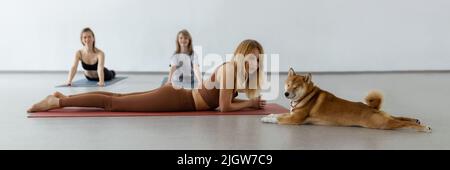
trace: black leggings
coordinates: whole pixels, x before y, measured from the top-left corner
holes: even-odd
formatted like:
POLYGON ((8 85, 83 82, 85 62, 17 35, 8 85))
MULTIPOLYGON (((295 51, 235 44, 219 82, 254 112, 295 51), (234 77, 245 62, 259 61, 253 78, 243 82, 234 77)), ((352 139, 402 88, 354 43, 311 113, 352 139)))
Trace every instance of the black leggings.
MULTIPOLYGON (((116 75, 115 71, 113 70, 108 70, 105 66, 104 71, 104 81, 108 81, 114 79, 116 75)), ((86 79, 88 79, 90 81, 99 81, 99 78, 95 78, 89 77, 86 75, 85 74, 86 79)))

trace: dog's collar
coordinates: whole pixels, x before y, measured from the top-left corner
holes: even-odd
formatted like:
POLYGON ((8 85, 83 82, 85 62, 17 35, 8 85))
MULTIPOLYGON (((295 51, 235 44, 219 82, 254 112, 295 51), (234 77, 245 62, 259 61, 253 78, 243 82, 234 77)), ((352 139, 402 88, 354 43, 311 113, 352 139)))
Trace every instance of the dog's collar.
POLYGON ((319 91, 319 88, 315 86, 314 86, 310 93, 306 95, 305 95, 299 99, 295 101, 291 101, 290 103, 291 109, 291 113, 293 109, 297 107, 302 107, 311 100, 314 95, 319 91))

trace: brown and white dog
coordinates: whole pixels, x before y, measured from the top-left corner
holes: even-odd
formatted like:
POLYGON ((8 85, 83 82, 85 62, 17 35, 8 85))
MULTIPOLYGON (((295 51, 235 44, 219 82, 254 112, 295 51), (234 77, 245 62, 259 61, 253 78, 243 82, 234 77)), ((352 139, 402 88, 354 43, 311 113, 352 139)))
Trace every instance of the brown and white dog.
POLYGON ((260 120, 267 123, 290 124, 306 124, 323 125, 346 126, 358 126, 368 128, 392 130, 402 128, 411 128, 423 132, 431 132, 431 128, 420 124, 419 120, 405 117, 397 117, 380 110, 382 102, 382 95, 377 92, 371 92, 365 99, 367 104, 359 102, 352 102, 339 98, 334 95, 315 86, 311 79, 311 74, 303 75, 299 75, 291 68, 289 71, 287 80, 285 82, 285 91, 284 95, 291 100, 291 109, 290 113, 280 114, 272 114, 264 117, 260 120))

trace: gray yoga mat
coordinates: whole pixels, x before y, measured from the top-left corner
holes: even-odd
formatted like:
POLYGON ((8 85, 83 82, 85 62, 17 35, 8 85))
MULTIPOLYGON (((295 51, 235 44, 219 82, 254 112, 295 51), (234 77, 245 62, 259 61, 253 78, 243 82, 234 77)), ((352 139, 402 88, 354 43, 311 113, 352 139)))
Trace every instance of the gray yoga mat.
MULTIPOLYGON (((99 82, 97 81, 90 81, 84 78, 72 82, 72 86, 62 85, 55 86, 58 87, 98 87, 97 83, 99 82)), ((105 87, 116 83, 127 78, 128 77, 115 77, 114 79, 107 81, 105 81, 105 87)))

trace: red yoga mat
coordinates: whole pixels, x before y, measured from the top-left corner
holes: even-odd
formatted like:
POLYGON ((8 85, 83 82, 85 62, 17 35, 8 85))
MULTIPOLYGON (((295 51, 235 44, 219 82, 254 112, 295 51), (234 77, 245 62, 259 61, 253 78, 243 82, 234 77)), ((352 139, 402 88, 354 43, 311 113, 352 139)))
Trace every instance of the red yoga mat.
POLYGON ((206 111, 186 112, 107 112, 100 108, 89 108, 69 107, 61 109, 57 109, 44 112, 37 112, 28 114, 28 118, 39 118, 62 117, 125 117, 148 116, 195 116, 218 115, 262 115, 284 113, 289 112, 289 110, 277 104, 272 103, 266 105, 264 109, 256 110, 245 110, 233 112, 206 111))

